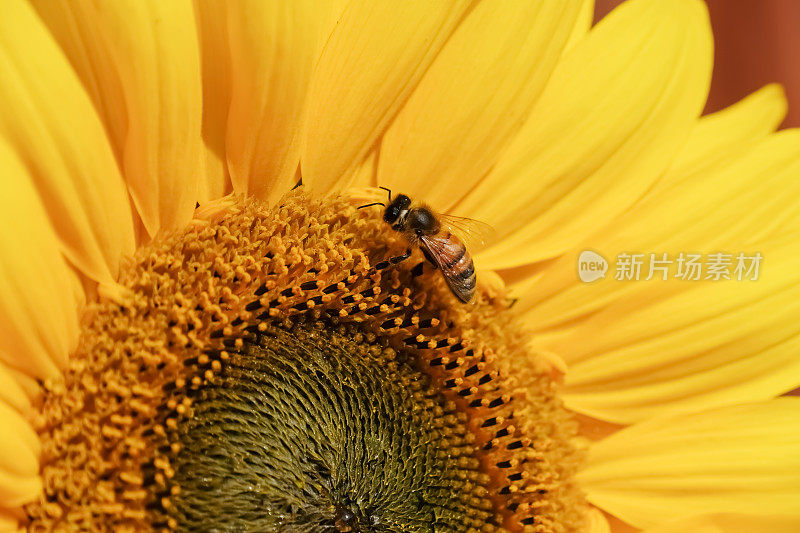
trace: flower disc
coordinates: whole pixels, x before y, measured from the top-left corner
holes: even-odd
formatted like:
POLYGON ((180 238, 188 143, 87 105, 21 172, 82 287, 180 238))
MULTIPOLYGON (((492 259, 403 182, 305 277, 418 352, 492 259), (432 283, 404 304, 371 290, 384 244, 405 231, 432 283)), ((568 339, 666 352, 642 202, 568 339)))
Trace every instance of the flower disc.
POLYGON ((438 272, 414 267, 425 260, 417 249, 406 259, 406 243, 373 213, 358 211, 343 197, 317 200, 296 192, 274 209, 254 200, 227 199, 199 208, 193 223, 182 232, 164 236, 142 249, 123 269, 117 298, 96 303, 86 313, 81 340, 64 381, 49 383, 38 426, 43 443, 44 497, 28 508, 32 529, 71 528, 130 530, 158 528, 188 531, 571 531, 580 527, 582 500, 571 479, 579 460, 569 442, 576 430, 556 394, 555 371, 529 349, 526 336, 515 323, 502 293, 480 290, 475 303, 464 306, 451 295, 438 272))

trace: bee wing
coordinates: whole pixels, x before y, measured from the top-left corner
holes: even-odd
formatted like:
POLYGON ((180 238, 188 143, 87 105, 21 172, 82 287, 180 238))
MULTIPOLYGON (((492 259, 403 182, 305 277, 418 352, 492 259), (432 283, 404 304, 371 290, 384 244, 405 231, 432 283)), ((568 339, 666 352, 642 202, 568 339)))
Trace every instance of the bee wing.
POLYGON ((461 258, 468 253, 464 245, 455 236, 448 239, 435 236, 420 236, 420 242, 428 252, 429 256, 441 271, 448 286, 457 298, 466 303, 471 299, 475 291, 474 272, 474 267, 471 260, 467 268, 468 272, 459 266, 461 258))
POLYGON ((437 214, 440 222, 452 233, 459 237, 461 240, 473 253, 482 249, 493 243, 495 239, 496 233, 495 229, 490 225, 481 221, 469 218, 443 214, 437 214))

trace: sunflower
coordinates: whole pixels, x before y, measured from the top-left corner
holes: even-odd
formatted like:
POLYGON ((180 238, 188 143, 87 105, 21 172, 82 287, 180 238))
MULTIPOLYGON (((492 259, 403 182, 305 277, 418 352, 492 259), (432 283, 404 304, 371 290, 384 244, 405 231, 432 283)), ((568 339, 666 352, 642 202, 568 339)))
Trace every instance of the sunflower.
POLYGON ((712 39, 705 6, 698 0, 629 0, 592 28, 592 1, 335 2, 181 1, 58 2, 7 0, 0 22, 0 248, 0 426, 0 530, 520 531, 775 532, 800 531, 800 403, 782 395, 800 385, 799 210, 800 132, 775 131, 787 109, 781 88, 769 85, 726 110, 700 118, 712 67, 712 39), (378 185, 430 204, 436 211, 481 219, 497 230, 485 249, 473 248, 479 286, 472 303, 462 304, 417 248, 382 221, 379 208, 356 209, 365 199, 384 200, 378 185), (575 265, 585 249, 608 258, 623 253, 757 253, 765 261, 757 280, 579 281, 575 265))

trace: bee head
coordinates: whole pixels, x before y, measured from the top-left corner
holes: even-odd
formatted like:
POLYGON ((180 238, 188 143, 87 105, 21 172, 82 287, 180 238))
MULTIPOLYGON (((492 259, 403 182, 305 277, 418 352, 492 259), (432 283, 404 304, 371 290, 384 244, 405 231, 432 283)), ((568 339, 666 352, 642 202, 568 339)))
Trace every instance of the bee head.
POLYGON ((400 216, 403 211, 407 210, 411 203, 410 198, 406 195, 398 194, 386 208, 383 217, 384 221, 392 225, 400 216))

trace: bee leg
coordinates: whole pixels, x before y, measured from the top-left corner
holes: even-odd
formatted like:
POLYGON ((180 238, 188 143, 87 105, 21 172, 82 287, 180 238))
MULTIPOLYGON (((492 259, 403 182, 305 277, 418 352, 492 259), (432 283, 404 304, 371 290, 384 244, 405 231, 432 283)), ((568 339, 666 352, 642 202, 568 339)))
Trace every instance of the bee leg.
POLYGON ((427 262, 423 261, 415 265, 411 270, 411 275, 415 278, 423 274, 423 269, 426 263, 427 262))
POLYGON ((429 259, 418 263, 413 267, 411 271, 412 277, 417 277, 423 274, 426 269, 430 269, 432 272, 438 268, 438 265, 429 259))
POLYGON ((388 259, 385 259, 376 264, 373 268, 376 271, 383 270, 387 268, 392 265, 395 265, 407 259, 411 254, 411 249, 408 249, 405 253, 399 256, 392 257, 388 259))
POLYGON ((397 264, 407 259, 411 256, 412 250, 411 248, 408 248, 405 252, 404 254, 390 258, 391 265, 392 264, 397 264))

